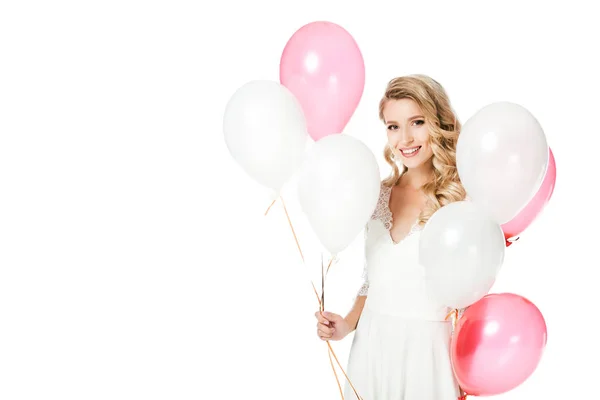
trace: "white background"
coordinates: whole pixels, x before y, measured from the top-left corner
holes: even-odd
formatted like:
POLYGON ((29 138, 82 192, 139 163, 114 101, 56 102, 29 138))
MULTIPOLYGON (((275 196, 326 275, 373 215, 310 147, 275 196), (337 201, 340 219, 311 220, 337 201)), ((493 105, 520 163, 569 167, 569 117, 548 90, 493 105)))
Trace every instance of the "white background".
MULTIPOLYGON (((344 26, 358 42, 366 63, 366 88, 360 104, 345 132, 365 142, 380 159, 386 135, 377 117, 377 103, 389 78, 410 73, 427 73, 445 85, 462 122, 482 106, 502 99, 524 105, 540 120, 556 158, 558 175, 555 193, 544 213, 508 252, 494 292, 510 291, 526 296, 542 310, 548 324, 548 345, 540 366, 527 382, 498 399, 567 398, 597 398, 598 358, 598 208, 597 185, 599 61, 597 15, 585 1, 540 2, 322 1, 204 1, 3 2, 0 12, 0 399, 339 399, 324 344, 316 338, 314 314, 317 304, 309 280, 319 281, 320 249, 295 200, 293 183, 286 188, 285 199, 308 262, 302 265, 280 203, 265 217, 268 193, 248 178, 227 153, 221 130, 225 103, 238 87, 253 79, 278 80, 279 58, 287 40, 299 27, 314 20, 330 20, 344 26)), ((358 237, 328 276, 326 306, 331 311, 346 314, 361 281, 360 241, 358 237)), ((344 365, 351 339, 333 344, 344 365)))

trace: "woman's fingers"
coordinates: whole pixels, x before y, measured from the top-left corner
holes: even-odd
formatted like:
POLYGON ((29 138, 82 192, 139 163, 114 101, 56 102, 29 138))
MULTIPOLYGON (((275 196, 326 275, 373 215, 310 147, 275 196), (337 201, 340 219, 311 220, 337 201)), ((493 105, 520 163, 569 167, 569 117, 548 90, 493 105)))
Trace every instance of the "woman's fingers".
POLYGON ((316 317, 319 323, 321 323, 325 325, 329 325, 330 324, 329 320, 328 320, 324 317, 320 311, 317 311, 315 314, 316 317))
POLYGON ((323 315, 319 310, 314 314, 317 319, 317 331, 319 338, 323 340, 327 340, 331 339, 336 329, 331 326, 331 322, 323 316, 323 315))
POLYGON ((334 328, 332 328, 320 323, 317 323, 317 328, 319 332, 322 332, 329 335, 333 334, 334 330, 334 328))
POLYGON ((319 329, 318 332, 318 336, 322 339, 324 340, 331 339, 333 333, 322 331, 324 330, 319 329))

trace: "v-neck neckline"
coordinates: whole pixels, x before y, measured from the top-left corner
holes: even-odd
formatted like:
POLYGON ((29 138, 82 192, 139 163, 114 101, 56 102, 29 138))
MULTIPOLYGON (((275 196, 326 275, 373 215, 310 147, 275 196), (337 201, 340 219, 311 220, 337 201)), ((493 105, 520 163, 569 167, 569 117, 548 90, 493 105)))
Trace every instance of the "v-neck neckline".
POLYGON ((387 210, 390 214, 390 219, 389 229, 387 235, 390 241, 393 246, 397 246, 404 242, 408 238, 418 231, 417 227, 419 227, 419 216, 417 216, 415 220, 411 226, 408 232, 403 238, 398 241, 394 240, 392 236, 392 232, 394 227, 394 214, 390 205, 391 201, 391 197, 394 185, 388 188, 387 198, 384 203, 387 208, 387 210))

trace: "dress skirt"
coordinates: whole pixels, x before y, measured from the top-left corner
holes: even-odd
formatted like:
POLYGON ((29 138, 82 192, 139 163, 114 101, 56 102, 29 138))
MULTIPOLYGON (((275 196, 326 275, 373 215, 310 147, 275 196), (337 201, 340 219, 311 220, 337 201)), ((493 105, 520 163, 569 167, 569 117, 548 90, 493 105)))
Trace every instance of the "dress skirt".
MULTIPOLYGON (((451 321, 433 321, 415 318, 408 318, 374 312, 365 305, 356 330, 348 364, 347 373, 352 383, 363 400, 456 400, 459 395, 459 389, 451 366, 449 349, 452 331, 451 321)), ((350 386, 346 381, 344 396, 346 400, 358 398, 350 386)))

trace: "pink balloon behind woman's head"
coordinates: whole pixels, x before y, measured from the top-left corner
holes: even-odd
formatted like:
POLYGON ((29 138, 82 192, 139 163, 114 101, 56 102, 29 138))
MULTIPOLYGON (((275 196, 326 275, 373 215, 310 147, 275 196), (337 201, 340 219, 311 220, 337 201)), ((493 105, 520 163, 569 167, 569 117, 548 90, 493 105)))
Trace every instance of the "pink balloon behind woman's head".
POLYGON ((280 63, 280 82, 294 94, 302 106, 306 118, 309 135, 316 141, 331 134, 341 133, 353 115, 363 94, 365 82, 365 67, 361 52, 354 38, 342 27, 332 22, 318 21, 305 25, 295 32, 284 48, 280 63))
POLYGON ((538 366, 546 345, 547 337, 546 323, 540 311, 533 303, 519 295, 508 293, 487 295, 467 309, 457 324, 451 345, 451 358, 455 374, 462 389, 471 396, 489 396, 501 394, 513 389, 528 379, 538 366))

